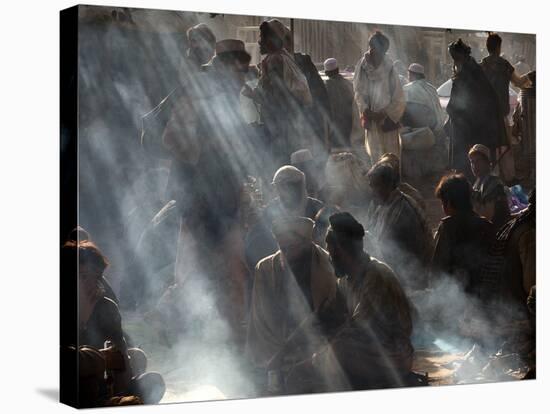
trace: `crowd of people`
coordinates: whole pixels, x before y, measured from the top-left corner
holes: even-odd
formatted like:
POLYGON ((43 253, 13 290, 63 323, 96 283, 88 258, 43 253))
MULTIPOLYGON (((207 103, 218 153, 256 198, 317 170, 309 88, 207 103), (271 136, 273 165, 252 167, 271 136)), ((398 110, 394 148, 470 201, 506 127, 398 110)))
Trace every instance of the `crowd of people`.
POLYGON ((404 86, 388 52, 391 41, 379 30, 370 36, 366 53, 358 60, 352 82, 341 75, 336 58, 324 60, 324 82, 308 54, 295 52, 290 29, 275 18, 259 25, 261 61, 257 67, 250 66, 251 57, 240 39, 218 39, 206 24, 195 25, 187 33, 189 47, 179 85, 143 119, 142 148, 171 159, 165 206, 155 213, 136 250, 133 271, 121 282, 120 301, 104 275, 108 261, 85 229, 75 229, 62 248, 62 263, 78 262, 78 343, 64 347, 64 352, 79 363, 79 394, 83 406, 160 402, 166 386, 160 373, 146 371, 147 356, 126 335, 120 309, 140 313, 170 346, 188 333, 186 325, 194 323, 188 296, 207 294, 214 299, 216 314, 230 326, 230 345, 243 352, 246 368, 263 395, 428 385, 425 376, 413 372, 414 344, 428 321, 441 330, 468 337, 495 353, 503 345, 520 356, 534 376, 535 216, 535 190, 523 210, 513 214, 509 187, 514 181, 510 128, 508 94, 510 83, 522 88, 534 87, 534 72, 520 75, 500 54, 501 38, 492 32, 487 38, 488 55, 480 64, 470 56, 470 48, 460 39, 448 45, 455 69, 450 100, 445 112, 434 87, 426 80, 424 66, 411 61, 404 86), (425 196, 401 177, 405 134, 412 140, 429 139, 450 152, 434 192, 445 214, 434 233, 427 217, 425 196), (425 314, 425 297, 443 282, 455 285, 466 300, 453 322, 425 314), (155 267, 160 258, 174 263, 172 275, 161 280, 155 267), (168 252, 146 247, 165 236, 171 241, 168 252), (481 320, 492 330, 474 330, 481 320))

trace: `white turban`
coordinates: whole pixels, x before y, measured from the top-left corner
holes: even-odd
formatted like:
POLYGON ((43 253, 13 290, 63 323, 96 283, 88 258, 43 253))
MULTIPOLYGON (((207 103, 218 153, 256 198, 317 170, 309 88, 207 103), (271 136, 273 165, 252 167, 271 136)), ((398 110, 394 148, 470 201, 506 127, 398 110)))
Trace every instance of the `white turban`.
POLYGON ((278 184, 288 182, 305 182, 305 174, 297 168, 289 165, 285 165, 277 170, 273 178, 273 184, 278 184))

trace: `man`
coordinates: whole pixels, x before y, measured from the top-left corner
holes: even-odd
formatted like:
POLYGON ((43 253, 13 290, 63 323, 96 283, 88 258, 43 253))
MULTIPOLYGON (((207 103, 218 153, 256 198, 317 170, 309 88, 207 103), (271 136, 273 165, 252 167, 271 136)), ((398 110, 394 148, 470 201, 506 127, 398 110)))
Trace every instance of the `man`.
MULTIPOLYGON (((285 365, 294 361, 298 354, 290 350, 282 355, 278 355, 285 346, 285 342, 289 339, 299 326, 303 326, 304 321, 311 319, 314 312, 318 312, 323 304, 334 299, 336 292, 336 280, 329 259, 328 253, 312 242, 313 220, 303 217, 288 217, 274 221, 272 230, 279 247, 276 252, 261 260, 256 267, 252 297, 247 339, 247 351, 254 366, 265 373, 267 369, 278 371, 285 365), (277 365, 271 361, 276 356, 277 365)), ((306 347, 313 347, 322 339, 311 332, 304 343, 306 347)))
POLYGON ((451 142, 450 151, 450 161, 451 167, 472 180, 472 176, 467 155, 468 150, 476 143, 480 143, 490 148, 492 161, 496 160, 496 149, 502 145, 506 139, 504 121, 500 113, 497 95, 479 64, 471 56, 471 48, 460 39, 449 44, 449 51, 454 63, 454 75, 450 99, 446 109, 449 116, 449 122, 451 142))
MULTIPOLYGON (((108 399, 117 395, 136 395, 146 404, 158 403, 164 394, 165 384, 161 374, 152 372, 145 373, 146 361, 145 353, 138 348, 128 349, 123 333, 121 315, 115 302, 104 296, 101 280, 104 271, 109 263, 98 248, 89 240, 79 241, 70 240, 62 247, 61 258, 64 268, 69 269, 71 263, 78 262, 78 342, 74 344, 61 344, 68 349, 78 349, 79 358, 83 358, 90 363, 85 365, 85 370, 93 372, 94 363, 101 366, 95 370, 107 369, 111 382, 103 382, 89 385, 98 387, 97 391, 88 395, 89 390, 83 390, 88 397, 93 394, 96 400, 86 402, 96 406, 104 405, 108 399)), ((76 276, 67 274, 64 278, 76 276)))
MULTIPOLYGON (((210 61, 215 54, 216 37, 206 24, 202 23, 188 29, 186 34, 188 43, 186 55, 182 60, 180 71, 180 84, 175 88, 154 108, 142 117, 141 144, 150 154, 166 158, 170 155, 162 145, 162 136, 168 122, 175 108, 185 95, 190 93, 185 87, 193 83, 202 70, 202 66, 210 61)), ((177 177, 179 170, 176 158, 172 162, 170 178, 166 190, 168 200, 173 199, 178 192, 177 177)))
POLYGON ((518 75, 521 76, 525 75, 531 71, 531 68, 529 64, 525 62, 525 57, 521 55, 520 54, 517 58, 517 62, 514 66, 514 68, 518 75))
POLYGON ((260 117, 266 127, 271 140, 273 164, 277 166, 289 163, 290 154, 296 150, 309 147, 309 143, 300 142, 303 138, 301 117, 303 108, 311 105, 312 101, 311 93, 306 78, 284 46, 284 40, 287 34, 287 28, 278 20, 274 19, 269 21, 264 21, 260 26, 260 37, 258 41, 260 48, 260 53, 265 56, 260 64, 260 74, 257 88, 253 90, 249 87, 245 88, 244 94, 261 106, 260 117))
POLYGON ((490 33, 486 41, 487 50, 489 54, 481 62, 481 66, 486 76, 496 92, 498 99, 498 104, 500 113, 504 120, 506 128, 507 141, 505 145, 497 149, 497 156, 499 160, 500 174, 505 182, 511 182, 515 177, 515 169, 511 137, 511 129, 508 118, 510 112, 509 93, 510 84, 520 88, 528 87, 530 83, 527 75, 521 76, 516 72, 514 67, 505 59, 501 55, 502 38, 497 33, 490 33))
POLYGON ((403 193, 412 198, 417 204, 420 208, 422 212, 426 212, 426 206, 424 198, 420 192, 420 191, 408 183, 402 181, 400 163, 400 159, 396 154, 390 153, 386 153, 380 158, 379 163, 387 163, 393 168, 398 180, 398 189, 403 193))
POLYGON ((424 67, 417 63, 412 63, 408 69, 408 76, 409 82, 403 87, 406 103, 406 109, 402 119, 403 125, 414 128, 425 127, 429 127, 436 135, 440 136, 446 119, 446 115, 441 106, 436 88, 425 79, 424 67))
POLYGON ((339 72, 338 61, 334 58, 330 58, 324 61, 324 68, 325 74, 328 78, 325 82, 325 84, 330 104, 330 125, 329 129, 330 133, 329 144, 329 148, 350 149, 355 146, 353 140, 353 133, 356 130, 355 125, 358 121, 358 111, 354 97, 353 84, 347 80, 343 78, 339 72))
POLYGON ((237 341, 243 339, 242 322, 245 317, 245 290, 247 271, 244 255, 244 243, 240 220, 241 192, 246 178, 255 167, 251 160, 255 159, 251 130, 243 119, 240 104, 240 96, 250 59, 242 41, 234 39, 226 39, 216 43, 216 54, 189 88, 174 110, 163 135, 163 143, 183 168, 178 180, 180 191, 176 202, 182 219, 180 228, 175 269, 176 282, 181 290, 178 294, 184 294, 184 284, 200 274, 204 283, 211 283, 210 288, 219 296, 216 303, 232 328, 237 341))
POLYGON ((435 238, 435 246, 431 266, 432 285, 436 285, 439 278, 450 277, 458 284, 463 291, 469 294, 473 293, 479 284, 479 271, 486 258, 495 233, 494 226, 486 219, 474 212, 471 199, 471 187, 465 176, 461 174, 452 173, 443 177, 436 188, 435 195, 440 199, 445 216, 440 223, 435 238))
POLYGON ((289 28, 285 26, 286 32, 284 47, 292 56, 295 62, 306 78, 312 97, 312 104, 304 108, 304 114, 307 124, 306 133, 314 137, 310 147, 316 157, 324 157, 329 145, 328 139, 329 127, 330 102, 325 84, 319 73, 318 69, 309 54, 295 51, 292 34, 289 28))
POLYGON ((272 185, 274 185, 276 196, 265 208, 261 215, 259 222, 251 228, 246 238, 247 252, 247 260, 252 269, 254 268, 259 260, 273 253, 277 250, 277 245, 270 230, 274 220, 287 217, 306 217, 312 220, 323 206, 322 202, 307 195, 305 174, 295 167, 287 165, 279 168, 273 177, 272 185))
POLYGON ((337 152, 330 155, 325 167, 325 184, 323 188, 321 197, 327 204, 345 209, 360 214, 357 210, 365 210, 370 202, 370 191, 367 181, 364 176, 367 168, 361 159, 351 152, 337 152))
POLYGON ((346 316, 345 321, 330 339, 328 345, 318 350, 312 357, 295 366, 287 377, 287 389, 294 393, 394 387, 408 385, 406 378, 410 372, 413 358, 413 348, 410 340, 412 329, 411 306, 397 278, 390 267, 372 257, 363 250, 364 228, 348 213, 335 213, 330 218, 330 225, 326 238, 327 246, 338 281, 338 287, 344 299, 346 316))
POLYGON ((390 59, 386 54, 389 48, 389 39, 378 30, 369 38, 369 49, 356 65, 353 83, 356 102, 362 119, 362 123, 366 130, 366 148, 372 160, 377 160, 385 153, 390 152, 400 155, 400 147, 398 129, 400 120, 405 109, 405 102, 403 90, 397 74, 390 59))
POLYGON ((372 167, 367 176, 374 198, 374 202, 377 207, 369 218, 369 231, 376 242, 380 258, 394 269, 401 281, 407 288, 415 290, 425 288, 427 284, 425 268, 429 259, 429 253, 431 249, 431 235, 423 214, 415 201, 397 188, 399 182, 398 175, 391 165, 380 161, 372 167))
POLYGON ((470 150, 468 154, 470 161, 473 175, 476 179, 473 185, 473 207, 475 212, 491 221, 497 230, 499 229, 511 218, 506 191, 502 182, 499 178, 491 174, 490 150, 486 146, 479 144, 475 144, 470 150))
POLYGON ((188 29, 186 33, 188 42, 187 57, 189 63, 184 68, 185 71, 200 71, 201 66, 209 62, 214 55, 216 43, 216 37, 210 28, 205 23, 200 23, 188 29))
POLYGON ((482 269, 480 280, 479 295, 488 312, 488 317, 494 322, 495 332, 503 341, 508 340, 510 345, 533 340, 532 335, 534 331, 534 318, 531 318, 528 306, 528 301, 531 290, 536 284, 536 204, 534 189, 529 198, 529 207, 512 219, 498 231, 495 243, 491 246, 489 259, 482 269))
POLYGON ((315 161, 311 152, 309 149, 301 149, 291 154, 291 165, 304 173, 306 182, 307 193, 309 197, 316 198, 319 191, 321 178, 319 173, 317 170, 315 161))

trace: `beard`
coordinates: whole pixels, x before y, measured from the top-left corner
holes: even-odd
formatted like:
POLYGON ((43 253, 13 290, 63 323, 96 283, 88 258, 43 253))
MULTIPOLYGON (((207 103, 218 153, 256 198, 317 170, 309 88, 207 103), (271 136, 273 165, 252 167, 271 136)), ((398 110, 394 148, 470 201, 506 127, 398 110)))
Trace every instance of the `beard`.
POLYGON ((331 256, 330 261, 333 267, 335 275, 337 278, 341 278, 347 276, 347 272, 344 267, 340 262, 338 259, 333 259, 331 256))
POLYGON ((209 52, 199 48, 191 48, 193 49, 188 49, 188 57, 198 64, 201 65, 208 63, 211 57, 209 53, 209 52))

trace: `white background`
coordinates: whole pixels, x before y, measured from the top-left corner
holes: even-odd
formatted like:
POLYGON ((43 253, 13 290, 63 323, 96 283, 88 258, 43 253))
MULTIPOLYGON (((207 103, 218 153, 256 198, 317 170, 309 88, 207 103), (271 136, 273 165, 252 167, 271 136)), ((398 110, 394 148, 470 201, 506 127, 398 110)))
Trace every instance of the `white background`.
MULTIPOLYGON (((74 5, 68 1, 24 1, 10 0, 1 5, 1 89, 0 170, 2 199, 0 204, 1 320, 0 326, 1 412, 68 412, 73 409, 58 404, 58 326, 59 120, 59 10, 74 5)), ((468 386, 437 387, 220 402, 167 405, 156 407, 117 408, 115 412, 169 413, 182 412, 202 413, 215 410, 227 412, 281 412, 312 411, 340 413, 344 410, 355 412, 455 413, 472 412, 549 412, 549 369, 545 351, 548 347, 548 328, 544 329, 548 309, 544 281, 548 268, 545 255, 549 250, 543 235, 548 228, 548 220, 543 215, 548 207, 547 171, 544 167, 548 150, 547 126, 543 114, 547 113, 549 92, 546 80, 550 65, 549 16, 543 1, 450 1, 345 1, 279 0, 275 2, 244 0, 131 1, 113 0, 112 5, 319 19, 537 33, 538 103, 538 267, 538 379, 534 381, 468 386)))

